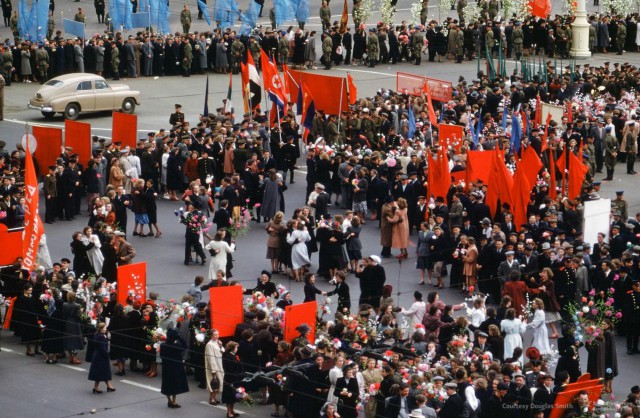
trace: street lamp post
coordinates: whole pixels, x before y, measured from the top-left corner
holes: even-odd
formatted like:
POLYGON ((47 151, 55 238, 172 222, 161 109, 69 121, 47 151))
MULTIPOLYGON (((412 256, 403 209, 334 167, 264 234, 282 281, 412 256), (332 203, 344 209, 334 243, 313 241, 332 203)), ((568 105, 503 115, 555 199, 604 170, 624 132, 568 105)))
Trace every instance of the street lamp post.
POLYGON ((585 0, 577 0, 577 8, 574 21, 572 25, 572 47, 570 53, 571 56, 576 59, 587 59, 591 58, 591 53, 589 49, 589 24, 587 20, 585 0))

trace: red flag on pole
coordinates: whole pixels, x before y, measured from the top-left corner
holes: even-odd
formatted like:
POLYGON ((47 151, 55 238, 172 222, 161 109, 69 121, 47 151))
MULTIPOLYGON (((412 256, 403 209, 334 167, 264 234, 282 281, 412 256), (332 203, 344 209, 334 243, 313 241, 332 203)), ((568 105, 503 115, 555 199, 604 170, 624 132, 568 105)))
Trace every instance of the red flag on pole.
POLYGON ((348 101, 351 106, 357 102, 357 88, 353 80, 352 76, 348 73, 347 72, 348 101))
POLYGON ((340 21, 339 33, 342 34, 346 33, 347 28, 349 15, 348 12, 348 5, 347 0, 344 0, 343 7, 342 15, 340 21))
POLYGON ((29 145, 30 141, 26 140, 25 170, 25 190, 24 195, 26 203, 24 208, 25 212, 23 238, 23 266, 25 269, 32 270, 36 267, 36 260, 38 247, 41 237, 44 232, 42 222, 38 213, 39 201, 38 180, 36 174, 32 156, 29 145))
POLYGON ((555 158, 554 151, 551 149, 547 149, 548 154, 549 158, 549 172, 550 176, 549 195, 550 198, 555 199, 557 195, 556 175, 556 171, 555 158))
POLYGON ((561 195, 564 195, 566 176, 566 158, 567 160, 566 151, 567 153, 566 149, 560 156, 556 162, 556 166, 561 172, 562 180, 561 191, 561 195))
POLYGON ((569 171, 568 198, 573 199, 579 196, 581 191, 582 185, 585 179, 585 177, 589 169, 581 160, 581 156, 576 156, 573 152, 569 152, 569 171))
POLYGON ((533 16, 539 17, 545 20, 551 12, 551 5, 550 0, 533 0, 529 2, 530 9, 533 16))
POLYGON ((433 127, 438 127, 438 121, 434 111, 432 100, 432 96, 429 85, 426 81, 424 84, 424 91, 427 96, 428 106, 428 117, 430 122, 433 127))
POLYGON ((548 132, 549 124, 552 119, 552 115, 553 114, 549 113, 546 120, 544 127, 542 139, 541 153, 548 149, 548 145, 547 141, 548 137, 548 132))

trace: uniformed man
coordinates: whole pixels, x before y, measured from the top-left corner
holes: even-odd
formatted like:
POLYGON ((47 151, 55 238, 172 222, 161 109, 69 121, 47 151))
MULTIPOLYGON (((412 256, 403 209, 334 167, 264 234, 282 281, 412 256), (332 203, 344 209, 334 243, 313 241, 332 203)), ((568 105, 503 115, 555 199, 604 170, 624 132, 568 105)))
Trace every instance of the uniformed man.
POLYGON ((231 62, 232 70, 234 74, 238 74, 240 71, 240 65, 245 49, 244 44, 236 37, 231 46, 231 62))
POLYGON ((375 132, 375 125, 374 121, 370 118, 370 112, 368 108, 364 108, 362 112, 362 118, 360 122, 360 133, 366 137, 370 144, 373 143, 374 136, 375 132))
POLYGON ((617 210, 620 214, 621 219, 625 222, 628 218, 628 203, 623 197, 625 191, 616 191, 616 199, 611 201, 611 207, 612 211, 617 210))
POLYGON ((19 20, 18 15, 18 11, 14 10, 10 20, 10 28, 14 38, 14 42, 17 46, 18 45, 20 41, 20 37, 19 33, 18 24, 19 20))
POLYGON ((626 154, 627 170, 627 174, 633 175, 637 174, 634 170, 635 163, 637 151, 637 139, 638 137, 637 122, 632 120, 626 122, 622 135, 622 142, 620 146, 620 151, 624 150, 626 154))
POLYGON ((523 53, 523 48, 524 34, 522 29, 521 22, 517 21, 515 23, 515 27, 512 32, 512 40, 514 52, 515 52, 516 60, 520 60, 523 53))
POLYGON ((51 224, 55 222, 57 212, 56 207, 56 203, 58 195, 57 190, 57 181, 55 173, 58 166, 53 165, 48 167, 49 171, 47 175, 43 178, 43 189, 45 197, 45 223, 51 224))
POLYGON ((331 54, 333 49, 333 41, 330 33, 326 32, 323 35, 322 49, 323 53, 322 57, 322 61, 325 67, 325 70, 330 70, 332 62, 331 58, 331 54))
POLYGON ((421 26, 413 31, 411 43, 412 47, 412 54, 415 60, 414 65, 420 65, 421 63, 422 49, 424 45, 424 37, 421 31, 421 26))
POLYGON ((467 1, 465 0, 459 0, 457 4, 457 11, 459 18, 460 24, 462 25, 464 21, 464 9, 467 5, 467 1))
POLYGON ((251 53, 253 60, 256 66, 256 68, 260 68, 260 44, 256 41, 255 37, 251 36, 249 39, 248 49, 249 53, 251 53))
POLYGON ((640 353, 638 345, 640 333, 640 281, 636 278, 632 280, 632 290, 627 293, 623 312, 623 316, 625 319, 627 343, 627 354, 632 355, 640 353))
POLYGON ((0 73, 0 121, 4 120, 3 119, 4 101, 4 93, 5 79, 0 73))
POLYGON ((180 19, 184 34, 188 34, 189 33, 192 20, 191 14, 187 4, 184 4, 182 12, 181 10, 180 19))
POLYGON ((455 30, 451 35, 453 38, 453 45, 454 49, 453 51, 455 55, 456 59, 456 63, 462 63, 464 55, 464 35, 459 25, 455 25, 455 30))
POLYGON ((120 58, 119 59, 120 52, 119 48, 117 46, 113 46, 111 50, 111 62, 113 74, 113 80, 119 80, 119 76, 120 58))
POLYGON ((44 84, 48 79, 49 60, 49 56, 48 52, 44 48, 44 44, 40 43, 37 50, 35 55, 36 67, 38 71, 39 76, 40 84, 44 84))
POLYGON ((485 43, 487 51, 487 54, 490 56, 486 58, 488 58, 493 56, 493 51, 495 44, 494 35, 493 31, 489 22, 487 22, 487 26, 485 30, 485 43))
POLYGON ((340 131, 337 125, 337 119, 338 119, 337 115, 331 114, 333 115, 329 115, 329 120, 326 127, 326 140, 327 144, 331 146, 336 145, 343 145, 341 138, 340 131))
POLYGON ((428 8, 429 4, 428 0, 423 0, 421 3, 420 17, 421 25, 424 26, 426 25, 426 22, 428 18, 428 8))
POLYGON ((47 39, 52 40, 55 30, 55 21, 54 16, 52 11, 50 11, 49 14, 47 26, 48 31, 47 35, 47 39))
POLYGON ((616 43, 617 55, 622 55, 623 53, 627 35, 627 29, 624 22, 621 18, 618 22, 618 26, 616 36, 616 43))
POLYGON ((374 29, 372 27, 369 31, 369 35, 367 41, 367 54, 369 62, 369 67, 374 68, 379 58, 379 42, 374 29))
POLYGON ((488 7, 489 18, 493 21, 497 17, 499 8, 499 5, 497 0, 490 0, 488 7))
POLYGON ((323 31, 327 31, 331 26, 330 22, 331 16, 331 11, 326 1, 323 1, 321 7, 319 11, 319 15, 322 23, 322 27, 323 31))
POLYGON ((181 104, 175 104, 175 112, 171 114, 170 119, 169 121, 170 125, 174 126, 179 123, 183 123, 185 119, 184 113, 182 112, 182 108, 181 104))
POLYGON ((607 172, 607 176, 603 181, 609 181, 613 180, 614 169, 617 162, 618 147, 618 143, 616 138, 613 134, 611 125, 605 128, 605 164, 607 172))
POLYGON ((272 30, 275 30, 277 27, 275 15, 275 7, 270 8, 269 17, 271 25, 272 30))
POLYGON ((183 77, 190 77, 191 70, 193 58, 192 47, 187 36, 183 37, 183 54, 182 59, 183 77))
POLYGON ((82 8, 78 8, 78 12, 75 14, 74 19, 75 22, 85 23, 86 21, 86 17, 82 8))

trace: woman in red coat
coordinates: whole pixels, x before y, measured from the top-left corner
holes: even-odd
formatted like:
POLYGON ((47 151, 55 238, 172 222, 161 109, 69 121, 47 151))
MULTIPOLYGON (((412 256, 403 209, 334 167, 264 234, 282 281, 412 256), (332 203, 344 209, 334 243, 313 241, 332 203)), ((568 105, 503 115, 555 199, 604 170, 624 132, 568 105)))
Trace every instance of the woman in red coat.
POLYGON ((523 281, 520 281, 520 273, 517 271, 512 271, 509 276, 509 281, 504 284, 503 295, 509 295, 512 299, 512 306, 516 312, 516 317, 521 316, 526 306, 526 296, 529 291, 529 289, 523 281))

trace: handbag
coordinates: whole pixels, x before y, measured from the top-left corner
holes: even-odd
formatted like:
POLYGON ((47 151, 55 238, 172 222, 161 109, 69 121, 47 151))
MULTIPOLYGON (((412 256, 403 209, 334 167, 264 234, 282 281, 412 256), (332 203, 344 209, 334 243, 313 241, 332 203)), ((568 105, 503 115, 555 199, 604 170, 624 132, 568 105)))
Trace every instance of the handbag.
POLYGON ((212 390, 214 390, 218 389, 220 385, 220 381, 218 377, 217 373, 215 373, 212 378, 210 382, 210 386, 212 390))

